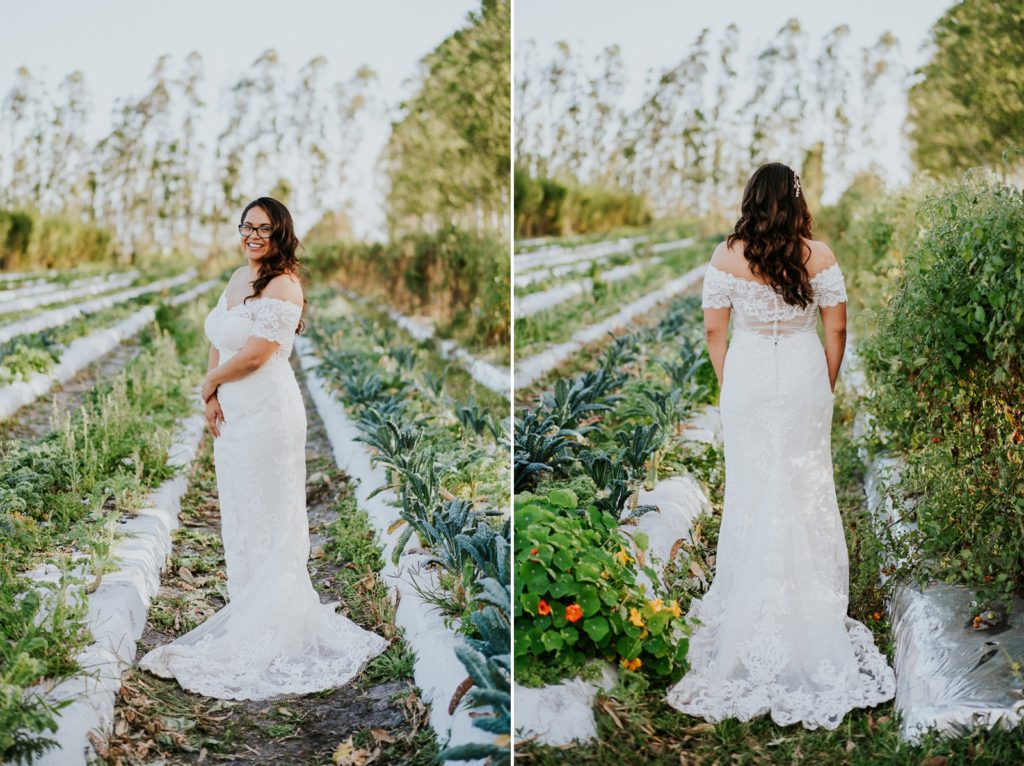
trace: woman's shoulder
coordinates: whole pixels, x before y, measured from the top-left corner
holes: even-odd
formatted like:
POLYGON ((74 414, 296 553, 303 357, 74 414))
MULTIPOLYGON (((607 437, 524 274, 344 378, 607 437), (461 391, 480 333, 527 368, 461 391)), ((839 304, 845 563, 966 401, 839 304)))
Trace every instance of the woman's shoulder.
POLYGON ((838 261, 830 246, 826 242, 804 238, 805 242, 810 249, 810 254, 806 262, 807 269, 811 275, 815 275, 826 269, 836 265, 838 261))
POLYGON ((743 242, 737 241, 730 245, 728 240, 724 240, 718 244, 713 252, 710 264, 721 270, 730 271, 736 270, 737 266, 741 266, 745 269, 745 259, 743 255, 743 242))
POLYGON ((297 305, 301 308, 304 301, 301 280, 295 275, 289 272, 285 272, 272 278, 262 292, 262 297, 272 298, 289 301, 297 305))

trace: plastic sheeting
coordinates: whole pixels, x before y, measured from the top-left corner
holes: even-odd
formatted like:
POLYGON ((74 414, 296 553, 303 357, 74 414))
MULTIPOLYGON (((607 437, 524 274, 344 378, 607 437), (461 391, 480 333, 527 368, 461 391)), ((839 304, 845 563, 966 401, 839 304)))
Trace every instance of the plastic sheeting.
MULTIPOLYGON (((574 297, 591 291, 593 287, 593 279, 589 277, 583 279, 558 285, 549 289, 515 298, 514 313, 515 318, 530 316, 554 307, 574 297)), ((601 280, 610 283, 621 281, 651 266, 661 263, 662 258, 653 258, 648 260, 640 261, 611 268, 601 274, 601 280)))
POLYGON ((518 389, 529 386, 544 375, 554 370, 564 361, 574 355, 586 345, 601 339, 608 333, 627 325, 636 317, 649 312, 658 305, 687 290, 703 278, 708 264, 703 264, 628 304, 615 314, 597 323, 578 330, 567 342, 551 346, 534 356, 516 362, 514 387, 518 389))
MULTIPOLYGON (((121 343, 139 332, 155 318, 155 307, 146 306, 113 325, 96 330, 86 336, 78 338, 69 343, 60 359, 48 373, 35 373, 26 380, 20 380, 0 389, 0 421, 46 393, 54 386, 66 382, 88 365, 96 361, 111 351, 121 343)), ((218 284, 218 280, 209 280, 182 294, 167 300, 170 305, 178 305, 188 301, 218 284)))
MULTIPOLYGON (((1024 721, 1024 679, 1010 664, 1024 660, 1024 602, 1015 599, 1007 615, 1001 615, 994 626, 977 630, 973 628, 973 616, 978 613, 970 589, 936 582, 922 589, 915 584, 898 585, 888 609, 891 618, 896 680, 895 706, 901 717, 901 737, 916 743, 929 728, 948 736, 963 736, 976 727, 1013 727, 1024 721)), ((901 519, 892 496, 907 462, 900 455, 880 454, 872 458, 861 448, 861 457, 866 463, 864 486, 870 513, 899 536, 915 529, 914 521, 901 519)), ((870 395, 868 385, 853 343, 848 344, 849 371, 844 371, 845 384, 859 396, 870 395)), ((875 429, 867 412, 858 412, 854 424, 854 438, 870 435, 875 429)))
POLYGON ((11 313, 17 311, 27 311, 38 307, 100 294, 129 285, 138 277, 138 272, 133 270, 104 277, 95 277, 74 282, 63 289, 50 289, 53 285, 44 285, 34 288, 35 292, 31 294, 11 295, 0 298, 0 314, 11 313))
POLYGON ((61 326, 80 316, 87 315, 120 304, 140 295, 172 288, 190 282, 196 275, 196 269, 190 269, 177 276, 160 280, 110 295, 106 295, 87 301, 50 310, 23 320, 4 325, 0 329, 0 344, 15 337, 61 326))

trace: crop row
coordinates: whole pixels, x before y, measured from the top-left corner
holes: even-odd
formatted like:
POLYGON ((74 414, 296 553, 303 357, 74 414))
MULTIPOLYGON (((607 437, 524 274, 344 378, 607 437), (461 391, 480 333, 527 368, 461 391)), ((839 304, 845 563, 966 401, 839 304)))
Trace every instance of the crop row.
MULTIPOLYGON (((507 436, 499 411, 481 405, 473 393, 464 399, 451 398, 445 372, 436 373, 438 361, 428 349, 408 342, 393 325, 352 314, 346 306, 320 308, 310 331, 322 363, 316 369, 351 413, 361 434, 360 439, 374 452, 374 462, 386 469, 387 488, 397 496, 402 532, 390 549, 391 562, 401 562, 409 544, 414 536, 427 551, 426 570, 406 575, 422 599, 447 617, 467 641, 457 651, 469 674, 472 687, 467 696, 471 705, 490 710, 476 719, 476 725, 488 732, 507 737, 510 729, 510 552, 510 521, 504 507, 508 497, 507 436)), ((500 756, 508 749, 497 744, 466 744, 442 754, 446 759, 500 756)))
POLYGON ((46 687, 81 671, 74 659, 90 639, 84 628, 84 595, 95 587, 114 563, 110 557, 122 519, 132 516, 150 491, 173 474, 167 451, 173 426, 194 406, 192 387, 199 378, 203 356, 195 328, 200 325, 209 301, 201 300, 158 314, 158 322, 145 330, 141 339, 142 351, 112 379, 95 386, 75 413, 64 413, 49 434, 34 442, 5 443, 0 460, 0 614, 4 614, 1 683, 6 691, 0 701, 0 758, 25 760, 47 748, 47 732, 55 732, 60 712, 43 697, 46 687), (49 584, 27 579, 21 574, 48 561, 64 574, 49 584), (84 572, 85 581, 71 570, 84 572))

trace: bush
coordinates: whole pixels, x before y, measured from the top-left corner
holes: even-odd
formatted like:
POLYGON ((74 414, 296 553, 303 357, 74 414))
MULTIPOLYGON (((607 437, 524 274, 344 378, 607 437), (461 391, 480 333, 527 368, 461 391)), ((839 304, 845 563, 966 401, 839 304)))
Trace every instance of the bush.
POLYGON ((906 255, 901 277, 892 285, 893 300, 878 313, 876 330, 863 344, 862 351, 875 393, 869 405, 874 415, 909 459, 902 491, 917 502, 910 516, 919 525, 912 539, 918 554, 916 573, 919 577, 936 576, 973 587, 981 599, 1007 598, 1024 587, 1024 423, 1024 215, 1024 195, 1018 190, 967 177, 927 197, 920 211, 921 234, 906 255))
POLYGON ((516 215, 516 235, 522 237, 555 236, 570 234, 602 233, 618 227, 647 225, 653 220, 646 199, 623 189, 612 189, 594 186, 583 186, 548 178, 533 178, 525 168, 517 167, 515 175, 514 200, 516 215))
POLYGON ((66 269, 89 263, 114 263, 116 259, 112 235, 108 230, 79 220, 69 215, 42 215, 36 212, 0 210, 0 271, 66 269))
POLYGON ((435 233, 410 234, 388 244, 340 242, 312 246, 305 262, 317 278, 324 280, 340 280, 344 286, 358 293, 379 299, 405 313, 424 312, 436 319, 440 335, 458 337, 474 345, 491 347, 507 345, 510 335, 510 267, 507 242, 478 235, 450 226, 435 233))
POLYGON ((565 489, 543 497, 527 494, 515 497, 515 557, 514 648, 518 680, 530 683, 554 682, 579 672, 589 659, 600 658, 633 670, 642 667, 657 676, 677 679, 685 671, 688 629, 678 603, 648 599, 637 579, 636 559, 642 559, 645 543, 640 534, 636 535, 639 552, 618 529, 615 517, 591 507, 577 514, 575 494, 565 489))

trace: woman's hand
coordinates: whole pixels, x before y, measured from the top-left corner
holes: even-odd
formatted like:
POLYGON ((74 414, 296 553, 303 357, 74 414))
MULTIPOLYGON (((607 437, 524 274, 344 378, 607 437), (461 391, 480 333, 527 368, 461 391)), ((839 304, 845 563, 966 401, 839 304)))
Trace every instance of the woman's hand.
POLYGON ((208 372, 202 383, 202 397, 204 402, 208 402, 211 398, 215 396, 219 385, 215 383, 211 380, 211 373, 208 372))
POLYGON ((220 424, 226 422, 217 396, 214 394, 206 401, 205 408, 205 416, 208 424, 215 438, 220 436, 220 424))

